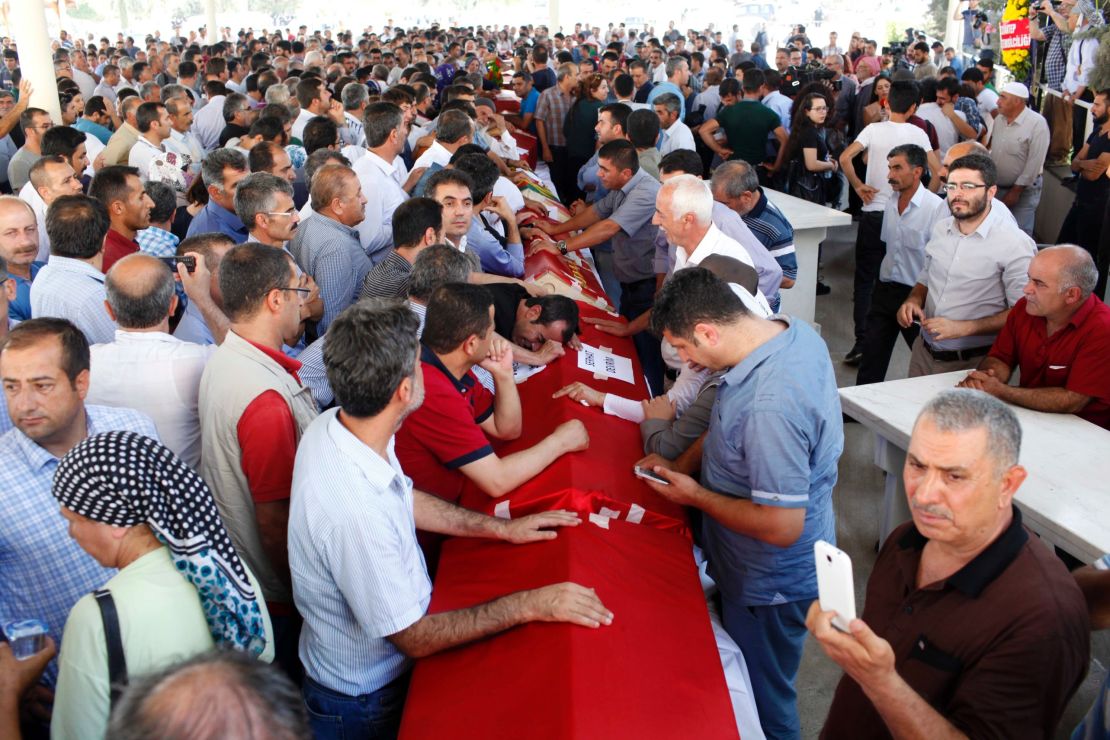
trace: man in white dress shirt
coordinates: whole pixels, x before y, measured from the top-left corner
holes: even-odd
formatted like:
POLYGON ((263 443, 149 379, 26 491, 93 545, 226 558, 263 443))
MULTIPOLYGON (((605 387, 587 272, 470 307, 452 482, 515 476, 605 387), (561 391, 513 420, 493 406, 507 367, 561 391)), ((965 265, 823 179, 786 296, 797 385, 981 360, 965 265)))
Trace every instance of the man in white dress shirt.
POLYGON ((325 411, 306 430, 300 442, 293 475, 288 530, 289 559, 296 605, 304 619, 299 652, 305 668, 303 695, 312 717, 328 716, 313 728, 319 732, 335 727, 336 716, 347 727, 374 726, 383 737, 397 731, 413 658, 426 656, 534 621, 567 622, 594 629, 611 623, 613 616, 591 589, 570 582, 515 593, 467 608, 427 614, 432 588, 415 529, 459 536, 494 538, 519 543, 555 538, 554 528, 579 524, 577 514, 557 510, 511 520, 492 518, 453 505, 414 488, 394 455, 394 434, 406 416, 422 404, 424 393, 417 341, 418 320, 404 304, 367 299, 342 313, 329 330, 323 359, 339 408, 325 411))
POLYGON ((693 135, 688 126, 680 119, 681 103, 680 99, 672 93, 664 93, 653 101, 654 111, 660 120, 661 138, 659 145, 660 155, 664 156, 673 151, 681 149, 696 150, 693 135))
POLYGON ((392 226, 393 212, 409 197, 402 187, 409 177, 401 155, 405 145, 407 131, 402 110, 393 103, 377 102, 365 109, 363 133, 369 152, 352 165, 361 187, 368 200, 365 217, 358 227, 361 244, 376 264, 381 258, 375 256, 393 247, 392 226))
MULTIPOLYGON (((106 406, 133 408, 149 415, 153 420, 163 443, 191 467, 199 468, 201 440, 198 410, 199 383, 205 366, 216 346, 185 342, 169 334, 169 318, 177 308, 174 277, 169 268, 158 259, 142 253, 124 257, 113 266, 106 277, 107 310, 120 326, 112 342, 92 345, 91 350, 91 378, 86 402, 106 406)), ((207 274, 202 260, 198 260, 199 273, 190 274, 190 284, 207 288, 207 274)))
POLYGON ((444 168, 449 164, 451 157, 457 149, 473 140, 473 124, 469 116, 461 110, 449 110, 444 112, 437 118, 438 123, 435 140, 432 144, 417 160, 414 165, 414 169, 430 167, 434 164, 444 168))

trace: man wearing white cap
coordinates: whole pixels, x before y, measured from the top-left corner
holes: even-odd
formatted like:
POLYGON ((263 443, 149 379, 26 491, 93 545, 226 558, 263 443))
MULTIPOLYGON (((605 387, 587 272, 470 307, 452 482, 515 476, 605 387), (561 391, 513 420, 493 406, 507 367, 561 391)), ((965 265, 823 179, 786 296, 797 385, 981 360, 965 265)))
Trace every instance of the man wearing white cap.
POLYGON ((1050 139, 1050 133, 1046 120, 1037 112, 1027 107, 1029 92, 1025 84, 1010 82, 1002 88, 998 103, 999 115, 995 122, 991 139, 990 152, 998 171, 998 198, 1009 208, 1022 231, 1032 237, 1035 213, 1040 199, 1042 182, 1041 174, 1050 139))

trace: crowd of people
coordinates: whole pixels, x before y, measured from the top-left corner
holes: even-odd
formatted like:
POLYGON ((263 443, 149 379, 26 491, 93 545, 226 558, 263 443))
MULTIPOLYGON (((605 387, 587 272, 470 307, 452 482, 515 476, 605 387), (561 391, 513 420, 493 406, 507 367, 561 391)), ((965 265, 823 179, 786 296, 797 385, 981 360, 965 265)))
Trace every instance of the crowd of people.
MULTIPOLYGON (((1110 311, 1102 301, 1110 265, 1110 234, 1101 235, 1110 187, 1110 91, 1093 91, 1095 130, 1073 142, 1072 122, 1046 121, 1021 82, 996 84, 993 57, 981 49, 978 0, 957 12, 972 43, 961 53, 912 37, 906 55, 855 33, 846 48, 812 42, 800 26, 781 48, 712 30, 544 27, 241 31, 235 39, 202 44, 197 35, 53 42, 61 120, 31 104, 17 43, 8 43, 0 83, 0 493, 12 523, 0 533, 0 620, 39 619, 46 625, 46 646, 28 662, 0 643, 0 736, 396 737, 413 661, 532 621, 605 629, 616 618, 588 583, 556 583, 429 615, 432 584, 444 537, 490 537, 518 545, 556 537, 580 522, 577 512, 549 511, 507 521, 459 506, 464 488, 499 499, 567 455, 590 448, 587 428, 577 419, 562 424, 532 446, 501 456, 495 442, 521 438, 526 421, 513 370, 548 364, 577 348, 582 324, 632 339, 653 398, 643 403, 576 382, 554 394, 639 424, 657 494, 700 512, 697 538, 719 590, 724 629, 743 651, 763 732, 768 738, 800 737, 795 681, 808 634, 845 670, 824 727, 826 737, 1051 736, 1090 664, 1091 627, 1106 627, 1110 565, 1065 564, 1024 528, 1013 499, 1027 473, 1019 463, 1022 429, 1009 405, 1077 416, 1110 429, 1110 311), (779 313, 784 291, 799 289, 793 228, 769 190, 848 210, 858 219, 853 297, 855 343, 843 361, 858 365, 858 383, 883 382, 899 334, 911 348, 910 376, 967 370, 963 388, 940 394, 921 411, 910 442, 905 481, 913 519, 885 540, 861 616, 843 633, 816 604, 813 543, 837 540, 832 500, 845 434, 832 357, 806 321, 779 313), (590 255, 619 319, 581 318, 578 303, 525 280, 525 260, 540 253, 590 255), (1033 239, 1044 164, 1066 128, 1077 199, 1058 242, 1040 250, 1033 239), (568 212, 562 221, 521 191, 547 177, 568 212)), ((1061 0, 1043 34, 1069 33, 1093 21, 1061 0)), ((1080 732, 1107 737, 1106 687, 1080 732)))

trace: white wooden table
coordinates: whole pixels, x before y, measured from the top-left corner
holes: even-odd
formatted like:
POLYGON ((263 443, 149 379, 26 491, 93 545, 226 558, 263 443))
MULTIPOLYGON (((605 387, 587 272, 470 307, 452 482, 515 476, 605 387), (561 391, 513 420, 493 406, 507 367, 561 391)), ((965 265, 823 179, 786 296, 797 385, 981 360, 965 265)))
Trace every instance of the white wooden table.
POLYGON ((794 286, 781 291, 780 312, 801 318, 810 323, 814 323, 819 244, 826 238, 828 227, 848 225, 852 222, 849 214, 812 203, 766 187, 764 191, 770 201, 781 210, 794 229, 794 238, 798 267, 798 275, 794 286))
MULTIPOLYGON (((1043 413, 1012 406, 1021 423, 1023 432, 1020 461, 1030 474, 1015 496, 1026 525, 1047 541, 1089 564, 1110 550, 1110 432, 1073 415, 1043 413)), ((883 540, 895 526, 910 518, 903 484, 902 471, 913 425, 922 406, 937 393, 954 387, 966 374, 966 370, 942 374, 839 389, 844 412, 876 433, 875 463, 883 470, 886 478, 881 533, 883 540)))

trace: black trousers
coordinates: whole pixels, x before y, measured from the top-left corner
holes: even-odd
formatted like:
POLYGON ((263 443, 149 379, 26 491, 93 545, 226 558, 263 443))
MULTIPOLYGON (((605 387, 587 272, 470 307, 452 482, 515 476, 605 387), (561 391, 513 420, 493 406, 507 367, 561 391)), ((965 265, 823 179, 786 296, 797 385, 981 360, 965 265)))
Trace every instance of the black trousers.
MULTIPOLYGON (((661 352, 661 339, 649 331, 643 331, 635 334, 632 338, 652 395, 657 396, 663 394, 663 385, 664 363, 661 352)), ((654 277, 629 283, 621 282, 620 314, 631 321, 653 307, 656 281, 654 277)))
POLYGON ((860 214, 855 248, 855 260, 853 312, 855 343, 862 343, 864 336, 871 299, 871 295, 878 276, 880 265, 886 253, 886 247, 881 238, 883 211, 867 211, 860 214))
POLYGON ((866 330, 862 346, 862 357, 857 374, 856 385, 884 382, 891 357, 899 333, 911 348, 920 331, 918 325, 914 324, 907 329, 900 326, 896 319, 897 311, 911 292, 912 287, 895 282, 876 281, 870 300, 870 306, 866 320, 866 330))
POLYGON ((1058 238, 1058 243, 1072 243, 1081 246, 1093 256, 1098 272, 1098 279, 1094 293, 1101 299, 1105 296, 1110 268, 1110 229, 1103 228, 1103 224, 1110 218, 1110 198, 1105 204, 1075 202, 1066 217, 1058 238))
POLYGON ((557 191, 558 198, 567 206, 574 201, 577 191, 577 175, 578 171, 573 164, 565 146, 549 146, 552 153, 552 162, 548 163, 552 181, 557 191))

